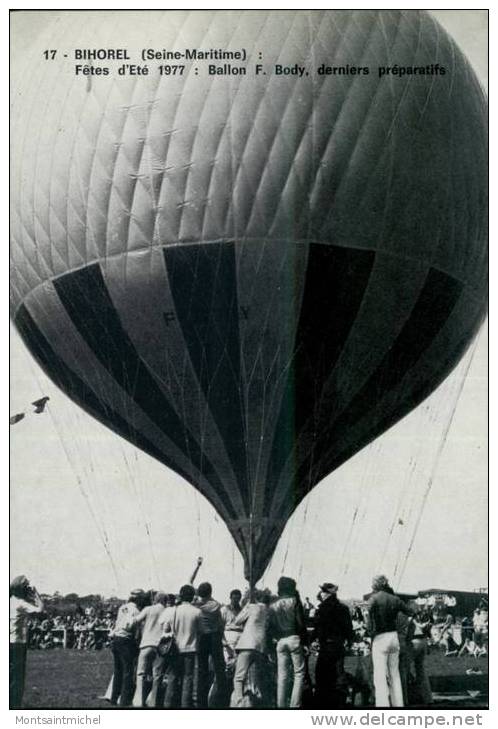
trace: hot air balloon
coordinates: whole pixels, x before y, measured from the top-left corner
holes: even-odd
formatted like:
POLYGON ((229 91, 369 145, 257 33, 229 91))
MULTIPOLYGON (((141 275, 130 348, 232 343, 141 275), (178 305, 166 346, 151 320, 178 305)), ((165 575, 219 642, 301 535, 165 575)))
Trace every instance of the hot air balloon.
POLYGON ((145 13, 134 16, 61 14, 30 51, 29 70, 14 78, 12 132, 12 316, 27 346, 54 382, 84 410, 185 478, 209 500, 226 523, 243 556, 251 585, 261 577, 289 516, 312 487, 423 401, 453 369, 480 326, 486 311, 487 234, 486 100, 473 72, 455 44, 427 13, 415 11, 266 11, 145 13), (136 59, 142 46, 185 54, 187 49, 246 53, 245 74, 211 74, 207 60, 182 60, 183 71, 166 73, 150 62, 149 76, 118 75, 122 61, 91 61, 88 74, 75 70, 86 63, 64 59, 62 49, 124 47, 136 59), (304 76, 275 74, 275 66, 304 66, 304 76), (54 60, 39 61, 46 48, 59 48, 54 60), (322 64, 344 71, 317 73, 322 64), (94 73, 97 66, 110 68, 108 75, 94 73), (399 70, 379 76, 379 67, 399 70))

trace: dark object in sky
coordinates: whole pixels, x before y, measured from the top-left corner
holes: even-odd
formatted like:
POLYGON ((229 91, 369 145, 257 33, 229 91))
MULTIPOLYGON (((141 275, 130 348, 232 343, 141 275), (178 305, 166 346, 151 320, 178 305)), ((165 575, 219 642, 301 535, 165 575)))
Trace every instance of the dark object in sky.
MULTIPOLYGON (((12 316, 25 342, 54 382, 86 411, 184 477, 207 497, 224 519, 245 560, 246 575, 254 581, 262 575, 289 516, 313 486, 423 401, 445 378, 463 355, 485 316, 487 291, 487 102, 473 72, 455 44, 427 13, 416 11, 174 12, 140 17, 150 47, 179 49, 209 47, 264 48, 265 73, 210 78, 205 65, 198 72, 142 80, 96 77, 91 85, 69 74, 61 54, 48 64, 38 64, 21 77, 13 108, 12 316), (436 60, 447 73, 378 76, 378 66, 424 67, 436 60), (369 67, 369 75, 318 75, 321 63, 369 67), (310 76, 274 75, 273 68, 285 62, 306 66, 310 76)), ((60 17, 58 31, 67 47, 95 46, 95 37, 111 37, 113 18, 88 19, 60 17)), ((125 25, 119 29, 119 46, 133 46, 125 25)), ((52 45, 52 30, 40 39, 40 54, 52 45)))
POLYGON ((46 404, 49 400, 50 399, 47 395, 37 400, 32 403, 35 407, 35 411, 34 409, 35 414, 39 414, 44 412, 46 404))
POLYGON ((24 413, 19 413, 10 417, 9 421, 10 425, 14 425, 23 419, 24 419, 25 415, 24 413))

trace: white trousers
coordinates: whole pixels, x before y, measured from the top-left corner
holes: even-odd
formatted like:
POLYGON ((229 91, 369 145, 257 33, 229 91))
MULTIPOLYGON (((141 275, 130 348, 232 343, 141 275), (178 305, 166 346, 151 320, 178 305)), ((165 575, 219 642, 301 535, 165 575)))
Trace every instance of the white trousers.
POLYGON ((305 662, 303 649, 300 638, 296 635, 284 637, 279 640, 276 647, 277 661, 277 704, 278 708, 300 708, 304 685, 305 673, 305 662))
POLYGON ((399 670, 399 657, 400 647, 397 632, 394 631, 380 634, 374 637, 372 644, 372 655, 373 665, 376 707, 403 707, 403 698, 402 687, 399 670))

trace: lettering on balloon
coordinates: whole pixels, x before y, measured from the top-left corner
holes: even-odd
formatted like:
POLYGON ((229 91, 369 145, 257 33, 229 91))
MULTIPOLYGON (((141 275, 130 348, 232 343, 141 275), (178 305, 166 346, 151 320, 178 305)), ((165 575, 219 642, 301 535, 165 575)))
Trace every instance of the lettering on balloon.
MULTIPOLYGON (((173 322, 176 321, 176 314, 172 309, 167 311, 163 312, 163 316, 164 322, 167 327, 173 322)), ((250 310, 248 306, 240 305, 239 308, 239 319, 245 321, 249 321, 249 314, 250 310)))

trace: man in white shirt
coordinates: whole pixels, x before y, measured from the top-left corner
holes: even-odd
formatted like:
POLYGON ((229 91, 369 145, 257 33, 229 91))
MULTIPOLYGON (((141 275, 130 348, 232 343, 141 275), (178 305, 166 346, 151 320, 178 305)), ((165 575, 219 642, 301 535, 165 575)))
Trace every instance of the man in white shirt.
POLYGON ((114 629, 112 633, 112 649, 114 660, 114 672, 110 702, 116 706, 119 697, 119 706, 129 706, 132 700, 135 658, 137 654, 137 628, 134 622, 140 611, 139 606, 143 605, 145 594, 143 590, 138 589, 132 591, 127 602, 119 607, 114 629))
POLYGON ((241 604, 242 595, 240 589, 235 589, 230 592, 230 603, 221 607, 221 615, 224 627, 224 645, 226 649, 225 657, 226 661, 232 659, 235 655, 235 648, 243 629, 241 626, 234 625, 234 622, 242 609, 241 604))
POLYGON ((235 648, 243 630, 243 626, 233 624, 235 621, 242 609, 241 604, 242 594, 239 589, 233 589, 230 593, 230 600, 228 604, 221 607, 221 615, 224 626, 223 643, 224 654, 226 670, 226 688, 228 703, 233 690, 233 681, 237 656, 235 648))
POLYGON ((137 668, 136 688, 132 706, 137 707, 151 706, 156 707, 157 698, 164 671, 164 658, 159 655, 157 649, 163 633, 163 624, 161 620, 165 608, 167 597, 164 592, 157 592, 154 598, 154 604, 144 607, 133 620, 134 625, 143 625, 137 668), (146 695, 145 678, 152 673, 153 679, 152 689, 148 697, 146 695))
POLYGON ((10 632, 9 661, 9 681, 10 709, 17 709, 22 707, 22 699, 24 690, 28 633, 28 621, 30 614, 42 612, 44 608, 44 604, 36 589, 32 587, 25 576, 21 575, 12 580, 10 584, 10 632))
POLYGON ((230 704, 231 708, 251 708, 256 706, 256 700, 263 708, 269 704, 269 695, 267 661, 270 613, 268 605, 268 596, 260 590, 254 590, 252 598, 254 602, 246 604, 233 623, 237 626, 243 626, 243 632, 236 646, 237 656, 233 686, 233 691, 230 704), (253 687, 252 691, 246 691, 245 683, 251 669, 253 673, 252 683, 253 687))

